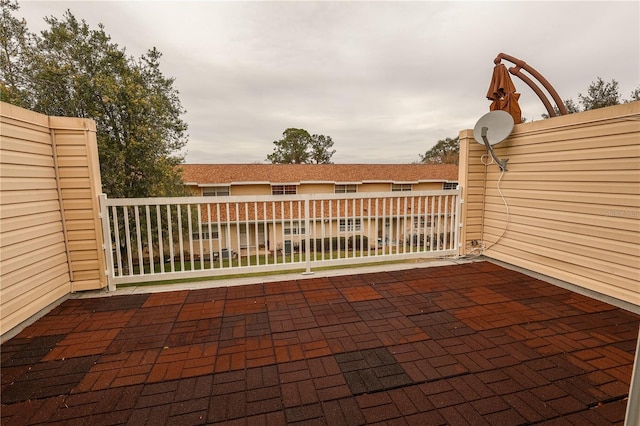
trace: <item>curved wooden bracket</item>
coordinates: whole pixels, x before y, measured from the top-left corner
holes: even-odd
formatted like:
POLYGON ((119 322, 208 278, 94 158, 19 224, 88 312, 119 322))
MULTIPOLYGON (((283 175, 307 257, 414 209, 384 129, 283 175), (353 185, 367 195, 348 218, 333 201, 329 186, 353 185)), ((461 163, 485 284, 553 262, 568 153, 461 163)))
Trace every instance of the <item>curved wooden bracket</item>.
POLYGON ((543 103, 550 117, 553 117, 557 115, 548 99, 541 89, 527 76, 519 70, 524 69, 540 82, 549 93, 556 104, 560 115, 566 115, 568 112, 564 103, 554 88, 540 73, 520 59, 514 57, 500 52, 494 60, 494 64, 499 64, 503 58, 517 66, 509 68, 509 72, 524 81, 538 96, 543 103))

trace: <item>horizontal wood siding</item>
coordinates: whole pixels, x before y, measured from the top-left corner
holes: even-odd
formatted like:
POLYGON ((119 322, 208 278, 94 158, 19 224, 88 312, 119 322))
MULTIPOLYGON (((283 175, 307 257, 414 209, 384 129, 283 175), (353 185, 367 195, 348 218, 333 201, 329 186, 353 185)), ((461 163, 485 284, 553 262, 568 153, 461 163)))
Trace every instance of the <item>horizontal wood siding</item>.
POLYGON ((2 104, 0 120, 0 177, 1 183, 0 220, 0 293, 2 335, 6 332, 70 292, 70 281, 63 228, 62 215, 55 174, 53 148, 48 121, 48 117, 6 104, 2 104))
POLYGON ((84 289, 97 289, 105 286, 101 228, 98 215, 98 195, 101 189, 94 123, 90 120, 60 117, 49 117, 3 103, 0 108, 0 289, 0 331, 3 335, 71 292, 84 289))
POLYGON ((463 235, 467 253, 473 252, 472 241, 484 242, 486 256, 556 278, 640 306, 640 101, 617 106, 517 125, 508 139, 494 146, 496 155, 502 159, 508 158, 507 169, 498 185, 501 173, 497 164, 483 165, 481 159, 486 152, 484 146, 476 143, 470 130, 461 131, 461 177, 463 184, 466 214, 463 235))
POLYGON ((71 291, 91 290, 105 287, 107 283, 104 271, 105 267, 98 199, 101 192, 101 184, 94 121, 63 117, 50 117, 50 123, 56 151, 58 184, 60 189, 65 221, 65 227, 72 285, 71 291))

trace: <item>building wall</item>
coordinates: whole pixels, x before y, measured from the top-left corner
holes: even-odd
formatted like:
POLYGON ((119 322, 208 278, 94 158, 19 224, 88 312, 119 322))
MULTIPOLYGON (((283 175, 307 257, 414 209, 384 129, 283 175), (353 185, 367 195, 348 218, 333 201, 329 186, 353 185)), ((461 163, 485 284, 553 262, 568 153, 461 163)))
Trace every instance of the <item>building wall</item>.
POLYGON ((230 195, 234 196, 253 195, 271 195, 271 186, 264 184, 256 184, 254 185, 232 185, 230 189, 230 195))
MULTIPOLYGON (((231 185, 230 190, 230 195, 234 196, 251 195, 271 195, 271 184, 243 184, 241 185, 231 185)), ((335 193, 335 185, 326 183, 302 183, 297 186, 297 194, 331 193, 335 193)), ((387 192, 391 191, 391 183, 364 183, 357 185, 357 192, 387 192)), ((443 182, 422 182, 412 185, 412 190, 418 191, 431 190, 443 190, 443 182)), ((193 195, 202 195, 203 189, 193 185, 189 187, 193 195)))
MULTIPOLYGON (((266 241, 256 241, 255 228, 252 224, 245 241, 244 237, 238 242, 236 224, 231 224, 229 229, 225 226, 221 226, 219 232, 219 238, 213 241, 212 246, 214 250, 229 248, 237 252, 243 253, 247 245, 253 250, 257 247, 262 250, 274 250, 283 249, 285 244, 298 244, 305 239, 306 234, 287 234, 283 236, 283 227, 279 224, 274 225, 267 219, 267 236, 258 235, 266 241)), ((380 219, 377 227, 373 226, 375 221, 371 221, 372 227, 367 226, 369 222, 365 220, 360 231, 355 232, 367 237, 372 247, 378 240, 382 243, 392 245, 408 238, 413 232, 413 223, 399 224, 394 219, 388 220, 380 219)), ((231 196, 242 196, 271 195, 271 184, 232 184, 229 191, 231 196)), ((339 223, 335 218, 326 223, 316 226, 312 231, 313 238, 348 237, 353 235, 353 231, 339 232, 339 223)), ((335 192, 335 184, 307 182, 297 185, 297 194, 326 194, 335 192)), ((357 191, 361 193, 382 192, 391 192, 392 184, 388 182, 380 183, 363 183, 357 185, 357 191)), ((443 181, 435 181, 433 182, 423 182, 412 185, 412 191, 443 190, 443 181)), ((193 195, 202 195, 203 189, 192 184, 188 187, 193 195)), ((206 224, 208 219, 203 211, 202 221, 206 224)))
POLYGON ((472 130, 461 131, 460 183, 463 187, 463 207, 464 227, 462 233, 466 253, 479 253, 483 242, 486 256, 543 274, 640 306, 640 101, 632 103, 517 125, 508 139, 493 147, 499 159, 508 158, 507 169, 498 185, 501 173, 497 164, 486 166, 481 162, 486 149, 474 140, 472 130), (472 248, 472 240, 480 244, 472 248))
POLYGON ((334 193, 336 187, 332 184, 314 183, 305 183, 307 184, 302 184, 298 186, 297 191, 298 194, 305 194, 326 193, 334 193))
POLYGON ((442 190, 443 188, 443 183, 441 182, 422 182, 424 183, 414 184, 413 186, 413 190, 419 191, 428 190, 442 190))
MULTIPOLYGON (((334 219, 323 222, 314 221, 309 228, 305 228, 305 223, 293 220, 293 228, 304 228, 304 232, 285 233, 283 225, 279 222, 275 224, 268 220, 266 224, 266 233, 261 229, 256 236, 256 224, 250 222, 245 241, 242 237, 238 243, 238 224, 222 225, 218 231, 218 238, 212 240, 212 248, 215 252, 221 249, 230 249, 237 253, 246 254, 249 249, 251 254, 255 254, 257 250, 262 254, 276 250, 283 250, 286 245, 296 246, 302 244, 309 232, 312 239, 359 238, 363 236, 368 244, 364 249, 368 247, 375 248, 377 242, 379 246, 394 246, 400 242, 408 242, 412 234, 430 232, 423 229, 418 232, 412 220, 402 218, 376 219, 365 219, 361 221, 360 229, 341 231, 339 221, 334 219)), ((200 252, 198 239, 194 239, 194 253, 205 256, 209 251, 208 239, 203 240, 203 251, 200 252)), ((174 252, 179 253, 177 242, 174 247, 174 252)), ((203 224, 203 232, 207 233, 207 225, 203 224)), ((291 224, 286 222, 285 227, 290 228, 291 224)))
POLYGON ((358 192, 386 192, 391 191, 391 184, 387 183, 367 183, 358 186, 358 192))
POLYGON ((106 286, 100 222, 98 215, 98 195, 101 189, 94 121, 90 120, 58 117, 49 117, 7 104, 0 103, 0 302, 1 306, 0 327, 2 335, 73 291, 102 288, 106 286))

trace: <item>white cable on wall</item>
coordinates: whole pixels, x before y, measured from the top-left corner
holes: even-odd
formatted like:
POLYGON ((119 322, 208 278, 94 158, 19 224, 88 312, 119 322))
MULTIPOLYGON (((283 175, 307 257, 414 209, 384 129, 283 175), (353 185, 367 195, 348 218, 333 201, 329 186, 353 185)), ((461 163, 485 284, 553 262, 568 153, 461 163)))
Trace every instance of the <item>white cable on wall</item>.
POLYGON ((484 218, 486 201, 486 187, 488 166, 495 163, 492 157, 486 154, 481 155, 481 163, 485 166, 484 181, 484 189, 482 207, 481 230, 481 239, 480 243, 467 248, 467 255, 475 256, 479 256, 483 254, 485 250, 487 250, 499 242, 506 233, 510 220, 510 213, 508 204, 501 188, 501 182, 506 171, 503 168, 497 183, 497 190, 502 200, 505 207, 505 226, 501 234, 497 240, 489 246, 485 246, 484 233, 484 218))
MULTIPOLYGON (((483 250, 487 250, 496 244, 502 239, 506 232, 509 224, 510 219, 510 215, 509 208, 506 198, 505 198, 500 186, 501 185, 501 181, 505 173, 503 168, 501 174, 497 182, 497 188, 499 195, 500 195, 505 207, 506 216, 505 219, 505 226, 502 233, 499 237, 494 243, 489 246, 484 248, 483 250)), ((484 209, 483 214, 484 216, 484 209)), ((484 247, 484 240, 483 245, 484 247)))

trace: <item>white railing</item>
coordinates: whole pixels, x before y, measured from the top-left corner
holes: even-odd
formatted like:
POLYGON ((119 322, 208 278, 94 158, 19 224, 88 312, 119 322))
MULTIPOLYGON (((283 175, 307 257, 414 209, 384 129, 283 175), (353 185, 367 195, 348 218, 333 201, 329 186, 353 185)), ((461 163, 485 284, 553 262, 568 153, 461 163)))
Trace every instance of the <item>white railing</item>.
POLYGON ((188 197, 133 199, 110 199, 101 195, 101 211, 107 263, 106 270, 110 288, 114 289, 117 284, 280 270, 302 269, 309 273, 312 267, 377 262, 384 260, 452 256, 457 256, 461 198, 458 190, 361 193, 347 194, 310 194, 263 196, 188 197))

